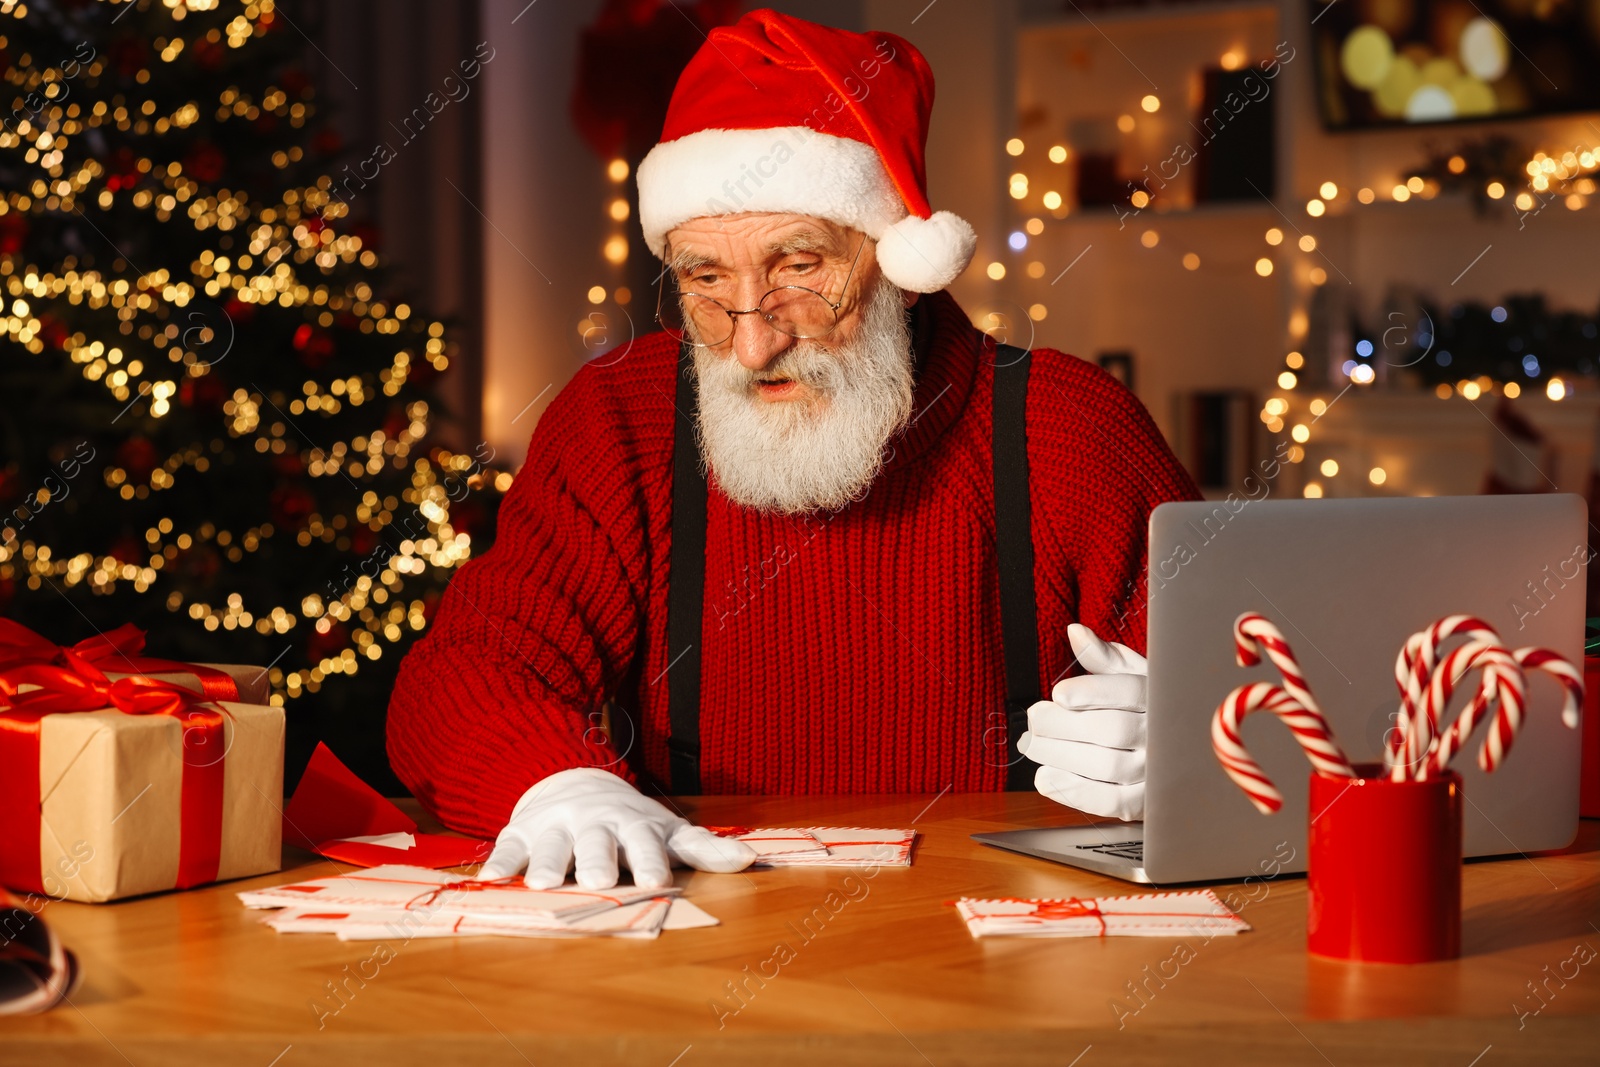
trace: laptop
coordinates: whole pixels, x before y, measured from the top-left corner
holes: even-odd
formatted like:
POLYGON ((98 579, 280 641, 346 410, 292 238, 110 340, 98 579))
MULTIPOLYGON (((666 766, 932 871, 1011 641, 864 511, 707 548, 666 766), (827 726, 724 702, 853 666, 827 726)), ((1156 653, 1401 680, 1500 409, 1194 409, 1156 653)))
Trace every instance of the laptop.
MULTIPOLYGON (((1306 500, 1242 500, 1163 503, 1152 512, 1149 531, 1147 784, 1145 820, 974 834, 979 842, 1137 882, 1161 884, 1237 879, 1270 871, 1305 871, 1309 763, 1286 727, 1264 711, 1245 720, 1244 743, 1285 797, 1281 811, 1263 816, 1223 771, 1213 752, 1209 731, 1216 706, 1237 684, 1280 680, 1269 660, 1246 670, 1235 663, 1232 624, 1247 609, 1261 612, 1285 633, 1341 746, 1353 762, 1378 761, 1399 705, 1393 666, 1404 639, 1446 615, 1469 612, 1491 623, 1509 647, 1544 646, 1582 665, 1589 533, 1585 501, 1574 494, 1512 496, 1306 500)), ((1519 854, 1564 847, 1577 835, 1580 734, 1561 723, 1562 689, 1544 672, 1529 672, 1527 716, 1504 763, 1490 776, 1476 766, 1484 726, 1450 765, 1464 778, 1464 854, 1475 857, 1519 854)), ((1446 720, 1451 720, 1476 683, 1476 674, 1460 687, 1446 720)))

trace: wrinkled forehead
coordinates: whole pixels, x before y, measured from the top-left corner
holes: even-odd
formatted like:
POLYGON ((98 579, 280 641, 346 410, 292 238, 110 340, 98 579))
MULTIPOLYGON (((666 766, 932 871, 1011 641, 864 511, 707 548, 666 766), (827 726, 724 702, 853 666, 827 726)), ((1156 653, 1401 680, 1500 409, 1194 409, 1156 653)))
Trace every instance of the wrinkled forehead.
POLYGON ((693 219, 667 233, 664 251, 668 265, 679 273, 702 266, 713 265, 734 269, 768 265, 787 256, 808 252, 827 258, 845 258, 854 252, 853 236, 858 242, 862 235, 830 220, 797 214, 748 213, 693 219))

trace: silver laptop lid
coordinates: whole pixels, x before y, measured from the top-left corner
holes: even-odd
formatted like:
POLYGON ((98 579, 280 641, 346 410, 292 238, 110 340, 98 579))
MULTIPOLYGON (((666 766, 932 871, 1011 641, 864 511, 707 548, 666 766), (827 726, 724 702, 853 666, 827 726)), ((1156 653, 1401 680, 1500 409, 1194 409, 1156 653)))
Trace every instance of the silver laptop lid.
MULTIPOLYGON (((1493 624, 1509 647, 1545 646, 1581 665, 1588 552, 1587 507, 1577 495, 1551 495, 1284 501, 1232 497, 1227 501, 1162 504, 1151 516, 1148 604, 1149 702, 1145 868, 1155 882, 1241 877, 1264 869, 1287 841, 1296 858, 1283 869, 1304 870, 1309 764, 1288 730, 1268 713, 1251 715, 1243 727, 1245 744, 1285 797, 1282 811, 1262 816, 1222 770, 1212 751, 1209 729, 1217 703, 1239 683, 1280 678, 1268 662, 1248 670, 1235 664, 1232 625, 1239 613, 1257 609, 1284 631, 1344 751, 1353 762, 1377 761, 1399 705, 1393 665, 1405 638, 1447 614, 1471 613, 1493 624)), ((1530 672, 1528 716, 1504 764, 1491 776, 1475 765, 1483 729, 1451 764, 1464 778, 1466 855, 1506 854, 1563 847, 1576 835, 1580 734, 1560 722, 1561 689, 1548 675, 1530 672)), ((1468 694, 1458 693, 1450 716, 1468 694)))

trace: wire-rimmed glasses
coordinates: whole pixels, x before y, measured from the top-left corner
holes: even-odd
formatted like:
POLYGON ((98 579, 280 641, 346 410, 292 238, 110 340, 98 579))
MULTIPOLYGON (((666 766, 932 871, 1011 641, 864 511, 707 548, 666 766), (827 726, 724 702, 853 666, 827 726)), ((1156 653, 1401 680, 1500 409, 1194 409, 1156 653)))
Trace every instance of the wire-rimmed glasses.
POLYGON ((863 238, 840 290, 840 300, 832 301, 817 291, 804 286, 786 285, 770 289, 752 309, 731 310, 714 298, 673 286, 675 292, 668 295, 666 277, 673 271, 664 269, 658 296, 656 319, 669 336, 698 348, 715 348, 725 343, 733 336, 738 315, 758 314, 772 327, 789 336, 801 339, 825 337, 837 326, 838 315, 865 242, 863 238))

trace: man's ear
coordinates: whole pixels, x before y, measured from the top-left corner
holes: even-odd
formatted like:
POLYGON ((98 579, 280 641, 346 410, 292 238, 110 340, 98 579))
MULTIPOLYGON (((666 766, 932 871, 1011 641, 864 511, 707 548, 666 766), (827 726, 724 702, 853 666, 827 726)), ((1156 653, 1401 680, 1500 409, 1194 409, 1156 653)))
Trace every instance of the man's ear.
POLYGON ((921 294, 910 290, 901 290, 901 297, 903 305, 907 310, 913 307, 921 294))

